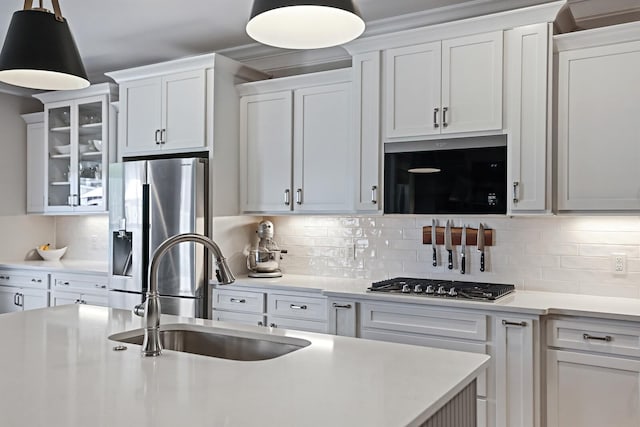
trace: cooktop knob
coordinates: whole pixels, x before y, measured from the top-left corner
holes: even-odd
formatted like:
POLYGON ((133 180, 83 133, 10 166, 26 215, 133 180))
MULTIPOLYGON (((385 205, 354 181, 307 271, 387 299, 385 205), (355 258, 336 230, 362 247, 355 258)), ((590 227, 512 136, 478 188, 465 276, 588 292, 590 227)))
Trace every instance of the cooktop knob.
POLYGON ((445 286, 439 286, 437 291, 435 292, 439 295, 446 295, 447 293, 447 292, 444 287, 445 286))
POLYGON ((434 294, 434 289, 433 285, 428 285, 426 288, 425 293, 428 294, 434 294))
POLYGON ((401 292, 404 293, 411 293, 411 289, 410 285, 406 284, 403 284, 401 292))
POLYGON ((421 284, 416 284, 414 287, 413 292, 416 293, 421 293, 423 292, 423 288, 421 284))
POLYGON ((458 293, 454 287, 453 287, 449 289, 448 295, 454 297, 458 295, 458 293))

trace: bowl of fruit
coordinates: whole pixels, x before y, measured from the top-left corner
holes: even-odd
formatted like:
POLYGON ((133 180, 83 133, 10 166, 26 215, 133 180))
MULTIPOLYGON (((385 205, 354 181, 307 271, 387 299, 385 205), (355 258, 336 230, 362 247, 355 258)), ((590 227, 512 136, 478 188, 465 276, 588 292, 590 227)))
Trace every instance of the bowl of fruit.
POLYGON ((52 248, 49 244, 44 244, 36 248, 37 253, 46 261, 56 261, 60 260, 65 253, 67 249, 67 247, 56 249, 52 248))

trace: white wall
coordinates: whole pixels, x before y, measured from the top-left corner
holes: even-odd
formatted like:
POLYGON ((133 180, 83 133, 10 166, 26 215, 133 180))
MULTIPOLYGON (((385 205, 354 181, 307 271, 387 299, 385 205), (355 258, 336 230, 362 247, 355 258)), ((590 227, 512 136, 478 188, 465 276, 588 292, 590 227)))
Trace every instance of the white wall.
POLYGON ((257 217, 243 216, 237 216, 233 217, 213 217, 212 238, 219 246, 227 260, 229 266, 234 274, 242 274, 247 272, 246 265, 246 256, 244 252, 247 246, 256 239, 256 230, 261 218, 257 217))
POLYGON ((67 246, 68 248, 64 259, 86 260, 104 262, 108 262, 108 247, 109 243, 108 236, 108 215, 94 215, 90 216, 60 216, 56 217, 56 247, 62 247, 67 246))
MULTIPOLYGON (((446 252, 443 247, 439 248, 440 267, 433 268, 431 246, 422 244, 422 227, 431 225, 431 217, 421 216, 320 217, 305 216, 269 217, 274 222, 276 242, 289 251, 281 265, 285 273, 307 274, 379 280, 396 276, 445 278, 449 279, 512 283, 521 289, 631 297, 640 298, 640 217, 553 217, 529 218, 469 217, 461 218, 451 217, 457 227, 464 223, 476 228, 480 220, 487 227, 495 229, 495 246, 487 249, 486 258, 487 272, 479 273, 479 253, 472 247, 467 253, 467 275, 462 275, 455 269, 452 273, 443 266, 446 261, 446 252), (613 275, 611 260, 612 253, 624 253, 627 257, 628 274, 619 276, 613 275), (350 249, 356 244, 355 258, 350 249)), ((439 224, 443 226, 447 218, 439 217, 439 224)), ((458 247, 455 253, 457 261, 460 255, 458 247)))

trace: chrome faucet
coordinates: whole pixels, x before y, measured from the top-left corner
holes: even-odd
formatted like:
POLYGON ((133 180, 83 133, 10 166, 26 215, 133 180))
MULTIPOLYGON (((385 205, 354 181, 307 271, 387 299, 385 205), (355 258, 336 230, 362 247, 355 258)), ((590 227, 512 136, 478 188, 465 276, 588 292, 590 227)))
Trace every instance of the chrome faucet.
MULTIPOLYGON (((144 308, 145 325, 144 338, 142 349, 142 356, 157 356, 161 354, 162 348, 160 337, 160 317, 161 313, 157 282, 158 276, 159 263, 162 257, 169 249, 178 244, 185 242, 190 242, 199 243, 203 245, 213 252, 218 268, 217 275, 218 281, 222 284, 230 284, 234 282, 235 278, 228 266, 226 260, 217 244, 206 236, 192 233, 186 233, 173 236, 163 242, 156 250, 152 256, 149 271, 149 287, 146 296, 147 296, 144 308)), ((141 311, 137 309, 133 311, 138 315, 142 315, 141 311)))

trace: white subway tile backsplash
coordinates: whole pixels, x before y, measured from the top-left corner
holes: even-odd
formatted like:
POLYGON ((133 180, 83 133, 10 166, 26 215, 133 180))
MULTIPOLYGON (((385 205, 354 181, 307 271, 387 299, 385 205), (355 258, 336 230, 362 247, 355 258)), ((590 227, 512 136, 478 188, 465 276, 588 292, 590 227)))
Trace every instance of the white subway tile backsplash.
POLYGON ((287 216, 268 218, 275 223, 276 241, 289 250, 282 264, 284 272, 377 280, 397 276, 409 276, 511 283, 522 289, 603 295, 611 293, 640 298, 640 218, 632 217, 451 217, 437 216, 438 226, 444 226, 447 219, 452 219, 455 226, 467 225, 474 228, 481 222, 487 227, 495 230, 495 246, 486 249, 486 272, 479 272, 479 254, 473 246, 467 249, 467 274, 463 276, 459 273, 460 247, 454 248, 455 270, 446 269, 447 253, 442 246, 438 247, 439 267, 433 267, 431 245, 422 245, 422 227, 431 225, 431 216, 346 216, 340 217, 287 216), (627 274, 619 276, 613 274, 611 260, 612 253, 624 253, 627 257, 627 274), (355 248, 355 260, 351 257, 355 248))

